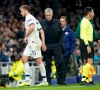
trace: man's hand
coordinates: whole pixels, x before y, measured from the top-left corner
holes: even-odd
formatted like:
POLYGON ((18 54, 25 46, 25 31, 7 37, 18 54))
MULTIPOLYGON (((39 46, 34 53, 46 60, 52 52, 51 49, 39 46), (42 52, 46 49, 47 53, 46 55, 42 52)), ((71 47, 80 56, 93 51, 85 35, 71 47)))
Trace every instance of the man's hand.
POLYGON ((91 53, 91 49, 90 46, 87 46, 87 50, 88 54, 91 53))
POLYGON ((42 44, 42 51, 46 51, 47 48, 45 44, 42 44))
POLYGON ((100 44, 100 40, 98 40, 99 45, 100 44))
POLYGON ((23 41, 25 41, 23 42, 27 44, 27 38, 25 37, 23 41))

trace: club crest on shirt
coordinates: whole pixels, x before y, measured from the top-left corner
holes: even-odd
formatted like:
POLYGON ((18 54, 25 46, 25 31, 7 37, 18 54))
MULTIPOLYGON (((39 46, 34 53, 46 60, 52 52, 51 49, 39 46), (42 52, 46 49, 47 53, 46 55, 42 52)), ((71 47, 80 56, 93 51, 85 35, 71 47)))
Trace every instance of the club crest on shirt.
POLYGON ((38 24, 38 22, 35 23, 38 24))
POLYGON ((68 35, 68 32, 65 32, 66 35, 68 35))

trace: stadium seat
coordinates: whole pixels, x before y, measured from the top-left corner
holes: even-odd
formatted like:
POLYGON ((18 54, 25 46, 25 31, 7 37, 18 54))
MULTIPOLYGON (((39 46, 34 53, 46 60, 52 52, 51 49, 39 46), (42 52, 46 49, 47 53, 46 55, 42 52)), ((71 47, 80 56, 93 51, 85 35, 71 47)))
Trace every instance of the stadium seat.
POLYGON ((100 74, 100 65, 96 65, 96 74, 100 74))
POLYGON ((7 66, 2 66, 1 69, 1 74, 7 74, 9 70, 8 68, 8 64, 7 66))
POLYGON ((14 80, 13 82, 9 81, 9 83, 8 87, 16 87, 17 85, 17 81, 14 80))

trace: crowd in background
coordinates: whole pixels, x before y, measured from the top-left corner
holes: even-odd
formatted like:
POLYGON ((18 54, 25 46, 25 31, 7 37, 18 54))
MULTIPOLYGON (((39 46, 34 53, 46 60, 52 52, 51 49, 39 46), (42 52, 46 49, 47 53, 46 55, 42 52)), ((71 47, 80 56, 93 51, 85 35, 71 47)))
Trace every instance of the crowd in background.
MULTIPOLYGON (((0 0, 0 43, 2 43, 1 47, 0 45, 0 50, 7 55, 7 56, 11 58, 7 61, 9 62, 14 61, 14 55, 16 55, 16 53, 19 53, 20 55, 21 56, 23 52, 25 45, 23 42, 23 40, 25 33, 24 22, 24 18, 23 20, 20 14, 19 7, 22 5, 26 4, 30 6, 31 8, 31 14, 35 16, 38 20, 40 20, 44 18, 44 9, 48 7, 52 8, 54 11, 54 17, 58 19, 62 16, 62 15, 67 17, 68 19, 68 23, 73 30, 75 31, 76 28, 79 21, 83 16, 83 11, 86 6, 90 6, 94 8, 95 14, 94 22, 95 28, 95 30, 98 34, 100 37, 100 12, 98 2, 100 0, 0 0), (10 55, 7 54, 8 50, 10 54, 10 55)), ((100 64, 100 44, 99 44, 96 42, 94 42, 94 53, 95 55, 94 60, 100 64)), ((77 63, 80 58, 79 41, 77 38, 76 43, 76 48, 74 54, 75 52, 75 57, 77 61, 77 63)), ((1 58, 1 54, 0 56, 1 58)))

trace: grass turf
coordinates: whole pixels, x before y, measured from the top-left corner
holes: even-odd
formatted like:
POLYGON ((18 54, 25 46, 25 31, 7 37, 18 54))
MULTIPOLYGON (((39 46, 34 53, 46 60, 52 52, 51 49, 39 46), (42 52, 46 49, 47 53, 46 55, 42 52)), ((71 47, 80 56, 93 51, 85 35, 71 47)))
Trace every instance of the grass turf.
POLYGON ((61 85, 57 85, 43 86, 38 86, 40 87, 36 86, 24 87, 19 87, 5 88, 0 88, 0 90, 100 90, 100 83, 98 83, 94 86, 84 86, 77 84, 61 85))

